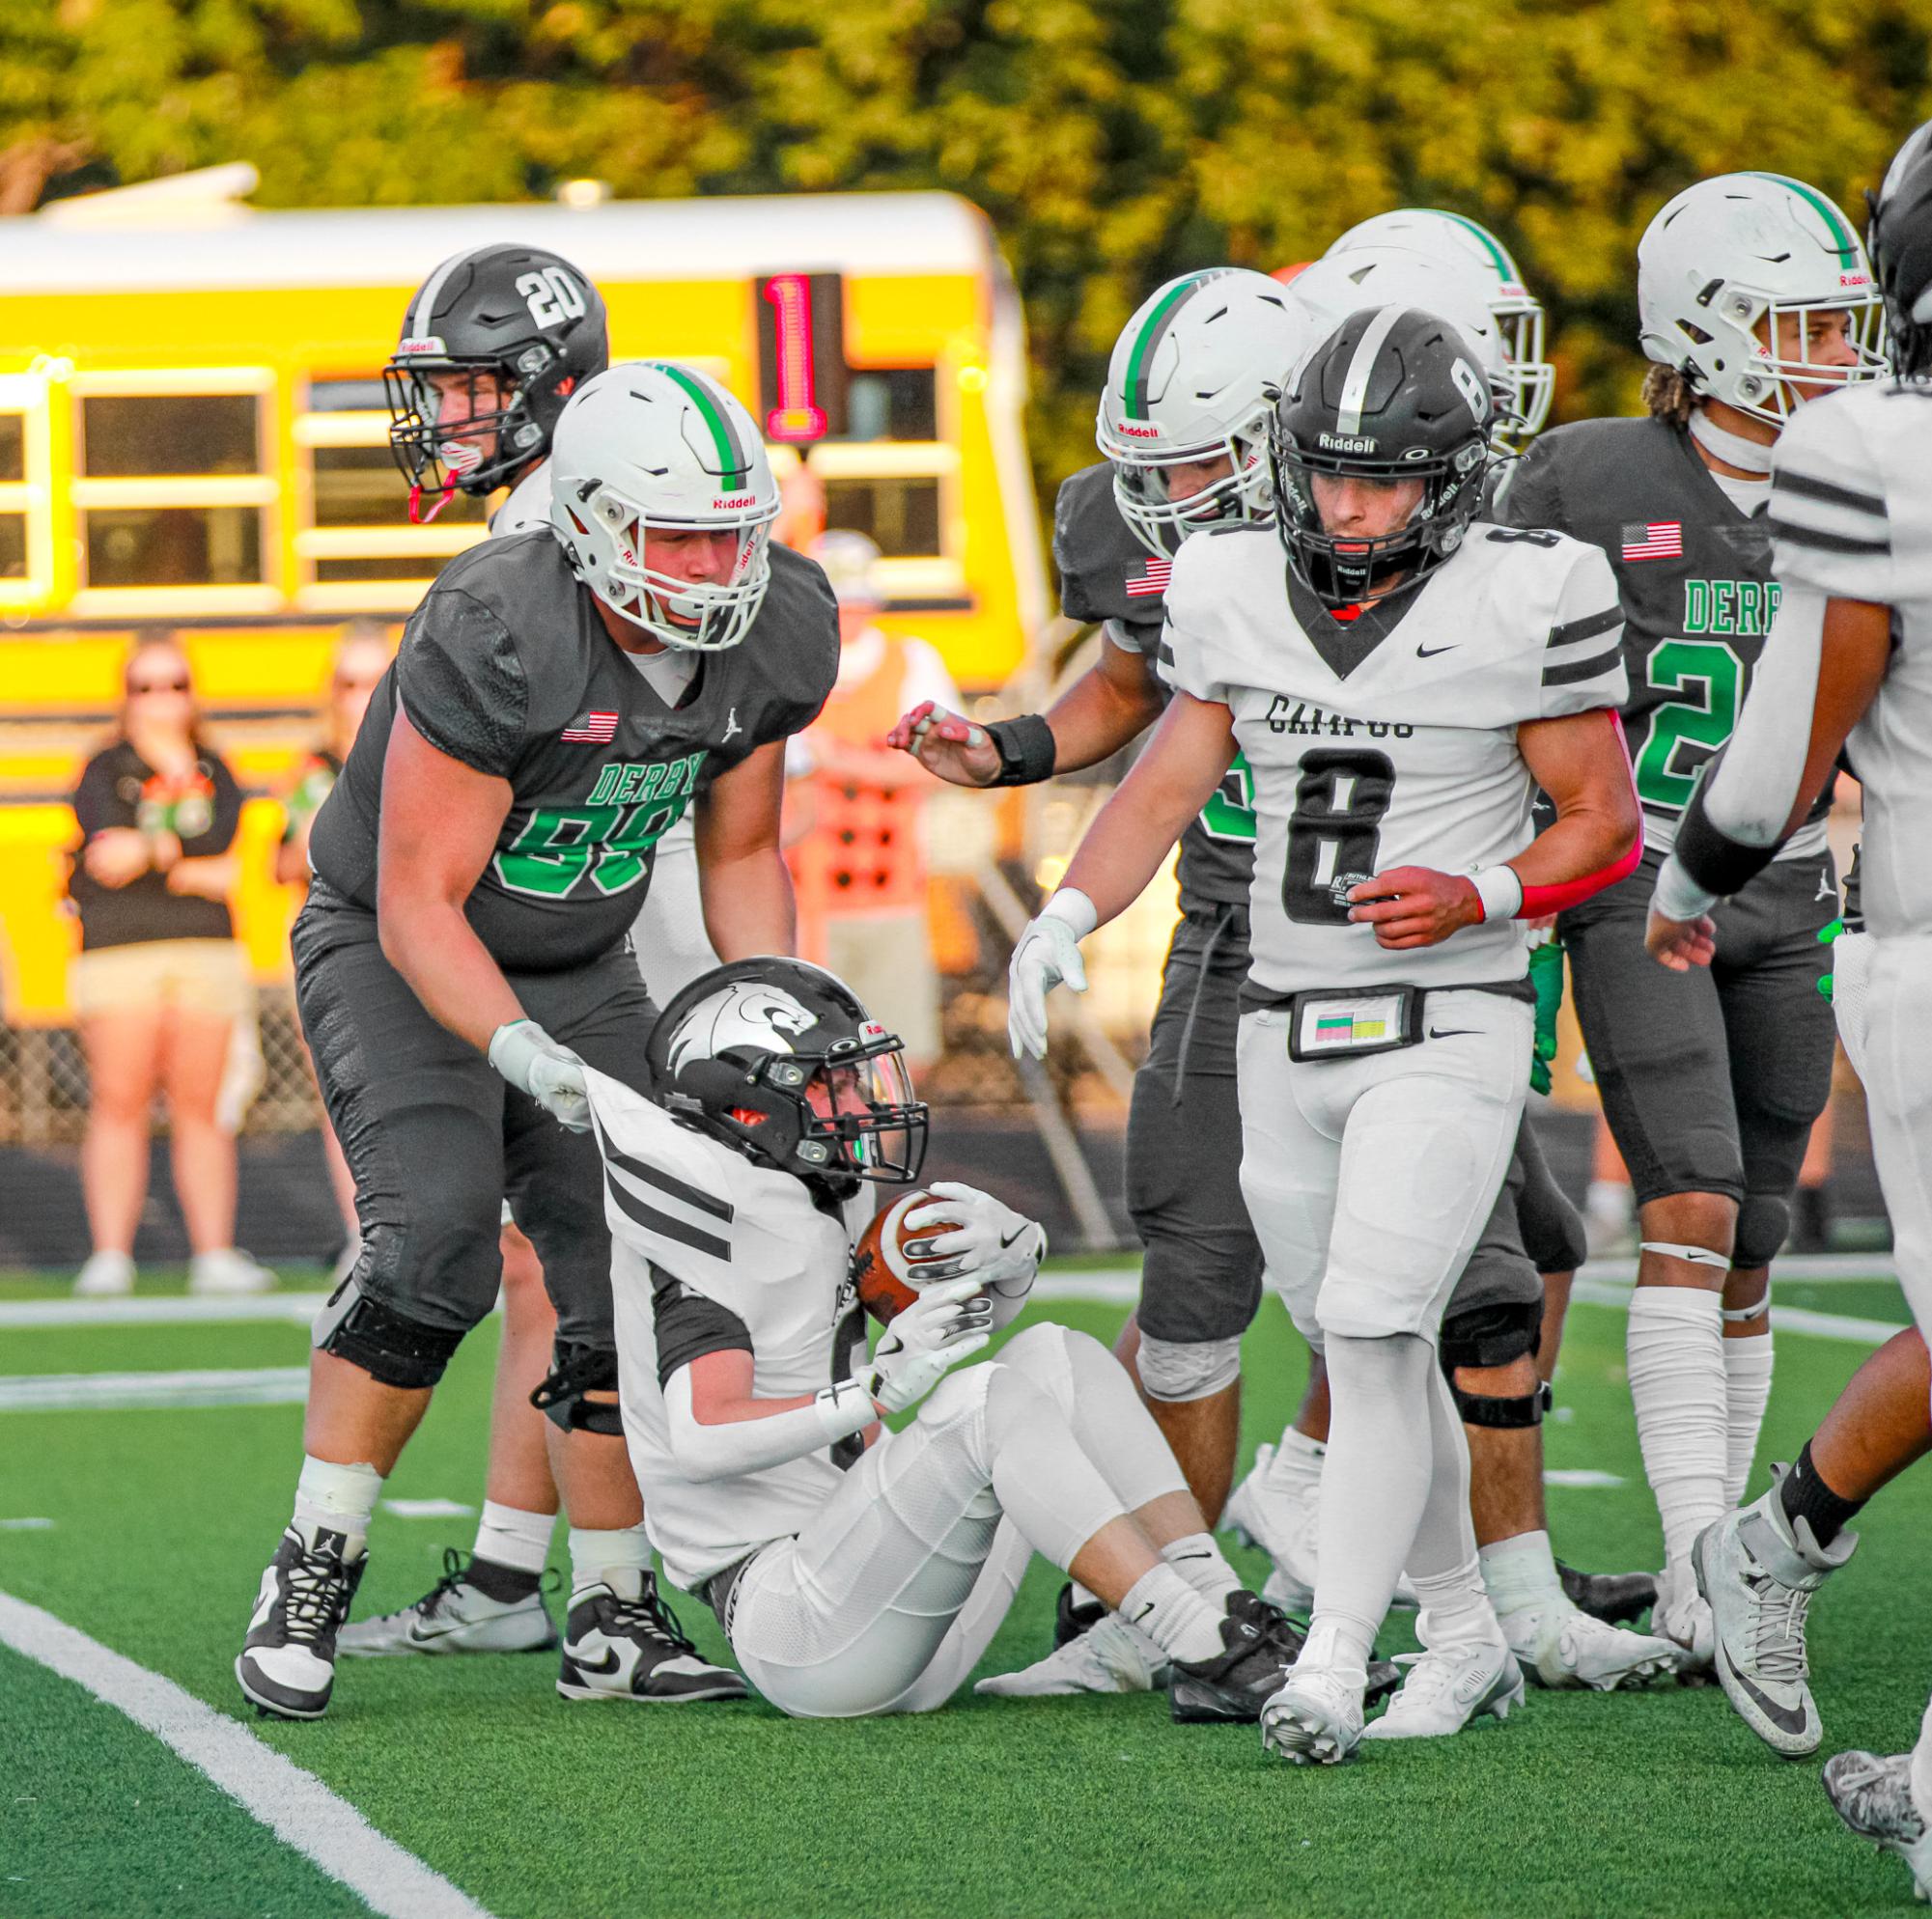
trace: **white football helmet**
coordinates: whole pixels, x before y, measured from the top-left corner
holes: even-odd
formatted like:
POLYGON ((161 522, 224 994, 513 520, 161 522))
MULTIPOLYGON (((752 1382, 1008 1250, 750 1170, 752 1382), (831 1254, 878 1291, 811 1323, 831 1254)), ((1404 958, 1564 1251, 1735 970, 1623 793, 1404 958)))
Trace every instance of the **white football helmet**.
POLYGON ((571 397, 556 424, 550 462, 551 520, 578 576, 613 610, 669 647, 702 651, 725 650, 742 642, 762 603, 770 579, 769 535, 781 502, 761 438, 748 411, 718 382, 694 369, 670 362, 620 362, 588 381, 571 397), (735 558, 723 580, 686 580, 646 565, 646 531, 723 530, 737 535, 735 558))
POLYGON ((1756 172, 1723 175, 1698 182, 1678 194, 1654 217, 1638 247, 1640 344, 1648 359, 1681 371, 1694 390, 1778 427, 1802 400, 1788 383, 1842 385, 1879 377, 1886 372, 1882 305, 1863 248, 1851 225, 1822 192, 1784 176, 1756 172), (1855 361, 1836 365, 1810 358, 1809 320, 1814 314, 1845 312, 1855 361), (1794 357, 1778 352, 1778 319, 1791 315, 1794 357))
POLYGON ((1263 520, 1270 511, 1266 436, 1271 409, 1292 368, 1316 341, 1296 293, 1267 275, 1246 269, 1216 268, 1185 275, 1162 286, 1134 315, 1116 342, 1096 424, 1099 450, 1113 464, 1115 497, 1128 525, 1155 555, 1168 556, 1190 531, 1217 520, 1263 520), (1184 498, 1171 497, 1168 484, 1173 467, 1225 457, 1229 474, 1184 498))
POLYGON ((1497 236, 1472 219, 1440 209, 1401 209, 1375 216, 1347 231, 1328 250, 1330 256, 1381 243, 1402 247, 1432 260, 1472 263, 1491 283, 1489 304, 1498 326, 1503 358, 1513 384, 1511 432, 1524 439, 1533 435, 1546 424, 1554 393, 1554 367, 1544 358, 1545 308, 1526 289, 1514 259, 1497 236))

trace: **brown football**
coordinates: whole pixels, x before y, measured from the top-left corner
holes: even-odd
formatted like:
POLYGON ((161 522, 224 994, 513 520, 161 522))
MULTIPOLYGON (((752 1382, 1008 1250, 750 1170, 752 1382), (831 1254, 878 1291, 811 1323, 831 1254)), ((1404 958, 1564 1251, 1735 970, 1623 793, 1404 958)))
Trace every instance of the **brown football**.
POLYGON ((858 1238, 854 1253, 853 1272, 858 1298, 869 1314, 882 1325, 914 1301, 919 1287, 918 1268, 931 1261, 922 1257, 930 1247, 930 1233, 908 1233, 904 1223, 909 1213, 936 1200, 928 1190, 915 1188, 898 1197, 889 1207, 875 1214, 858 1238))

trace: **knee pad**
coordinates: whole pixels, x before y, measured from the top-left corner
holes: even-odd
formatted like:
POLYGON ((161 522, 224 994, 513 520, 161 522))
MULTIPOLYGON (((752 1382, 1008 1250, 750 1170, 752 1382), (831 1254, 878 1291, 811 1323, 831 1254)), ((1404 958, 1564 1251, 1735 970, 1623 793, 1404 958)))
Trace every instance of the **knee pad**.
POLYGON ((616 1352, 558 1339, 553 1351, 553 1370, 530 1395, 530 1404, 565 1432, 582 1431, 607 1436, 623 1436, 621 1413, 618 1404, 589 1401, 583 1396, 592 1391, 616 1391, 619 1382, 616 1352))
POLYGON ((1773 1194, 1748 1193, 1740 1204, 1731 1264, 1737 1267, 1751 1268, 1768 1265, 1775 1258, 1789 1233, 1790 1208, 1787 1199, 1773 1194))
POLYGON ((1241 1339, 1237 1337, 1204 1342, 1180 1343, 1155 1339, 1142 1334, 1137 1362, 1140 1383, 1149 1398, 1162 1403, 1186 1403, 1209 1398, 1234 1384, 1240 1376, 1241 1339))
POLYGON ((1503 1365, 1534 1351, 1539 1342, 1544 1307, 1540 1297, 1535 1300, 1496 1302, 1445 1317, 1438 1346, 1445 1372, 1458 1367, 1492 1367, 1503 1365))
POLYGON ((1489 1397, 1468 1393, 1458 1387, 1451 1374, 1448 1378, 1451 1395, 1463 1423, 1495 1430, 1520 1430, 1541 1425, 1552 1400, 1551 1387, 1542 1382, 1534 1392, 1515 1398, 1489 1397))
POLYGON ((353 1276, 322 1308, 312 1325, 312 1346, 357 1366, 381 1384, 404 1389, 429 1388, 438 1384, 464 1332, 434 1326, 408 1318, 360 1290, 353 1276))

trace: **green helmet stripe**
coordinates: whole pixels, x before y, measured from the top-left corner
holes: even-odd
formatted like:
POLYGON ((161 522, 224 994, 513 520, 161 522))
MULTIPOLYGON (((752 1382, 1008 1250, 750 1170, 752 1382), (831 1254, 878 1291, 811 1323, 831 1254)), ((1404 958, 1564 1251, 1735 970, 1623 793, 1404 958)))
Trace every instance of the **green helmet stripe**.
POLYGON ((1147 417, 1147 382, 1154 352, 1180 307, 1210 279, 1218 276, 1218 269, 1211 269, 1189 276, 1177 283, 1150 313, 1130 354, 1122 397, 1125 418, 1141 420, 1147 417))
POLYGON ((1812 207, 1825 223, 1831 244, 1838 253, 1841 266, 1848 269, 1859 264, 1859 256, 1857 238, 1838 210, 1825 196, 1802 181, 1773 173, 1753 171, 1748 176, 1775 182, 1792 191, 1812 207))
POLYGON ((1442 209, 1443 217, 1456 223, 1480 242, 1488 253, 1499 277, 1513 284, 1521 285, 1521 277, 1512 259, 1497 237, 1486 228, 1469 217, 1442 209))
POLYGON ((742 488, 748 478, 748 459, 730 415, 717 404, 706 382, 674 363, 653 361, 653 365, 669 377, 689 399, 712 434, 721 468, 720 490, 728 493, 742 488))

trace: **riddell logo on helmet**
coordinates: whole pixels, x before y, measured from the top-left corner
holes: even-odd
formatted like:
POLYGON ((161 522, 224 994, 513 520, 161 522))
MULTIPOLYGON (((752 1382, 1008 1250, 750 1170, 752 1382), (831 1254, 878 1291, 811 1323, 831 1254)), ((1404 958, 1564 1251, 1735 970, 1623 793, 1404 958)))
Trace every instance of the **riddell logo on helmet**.
POLYGON ((1347 453, 1372 453, 1377 450, 1378 442, 1373 436, 1352 436, 1324 431, 1319 434, 1318 444, 1324 450, 1347 453))
POLYGON ((1872 284, 1868 274, 1861 272, 1841 272, 1838 278, 1838 285, 1845 288, 1854 287, 1864 287, 1872 284))
POLYGON ((746 493, 715 498, 713 503, 714 511, 734 509, 752 506, 758 503, 755 494, 746 493))
POLYGON ((1136 424, 1124 421, 1117 423, 1115 430, 1120 435, 1133 438, 1155 438, 1160 436, 1161 429, 1157 426, 1136 424))

